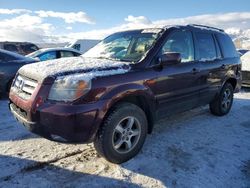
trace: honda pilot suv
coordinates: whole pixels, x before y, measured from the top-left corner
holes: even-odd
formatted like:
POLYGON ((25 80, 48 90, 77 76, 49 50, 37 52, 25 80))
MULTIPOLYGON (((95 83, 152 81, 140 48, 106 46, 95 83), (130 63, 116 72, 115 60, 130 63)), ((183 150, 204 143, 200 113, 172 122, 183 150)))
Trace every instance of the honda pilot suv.
POLYGON ((98 153, 109 161, 115 163, 122 163, 134 157, 141 150, 147 134, 152 132, 155 122, 162 118, 203 105, 209 104, 211 113, 218 116, 226 115, 230 110, 233 103, 233 94, 241 88, 241 62, 230 37, 222 30, 210 27, 198 25, 187 25, 185 26, 170 26, 161 28, 145 29, 120 32, 111 35, 81 56, 48 61, 23 66, 18 72, 13 82, 9 96, 10 100, 9 107, 16 118, 32 132, 48 139, 61 142, 93 142, 98 153))

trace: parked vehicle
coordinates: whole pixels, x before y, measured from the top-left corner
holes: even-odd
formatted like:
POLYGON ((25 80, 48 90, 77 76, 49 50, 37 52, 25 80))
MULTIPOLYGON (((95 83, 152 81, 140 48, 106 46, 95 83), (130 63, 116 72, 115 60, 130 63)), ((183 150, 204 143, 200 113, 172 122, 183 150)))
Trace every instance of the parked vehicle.
POLYGON ((40 61, 44 61, 56 59, 61 58, 70 57, 74 57, 79 56, 82 54, 77 51, 71 48, 43 48, 45 49, 41 49, 30 54, 26 55, 26 57, 28 57, 36 59, 40 61))
POLYGON ((18 72, 10 93, 10 108, 15 117, 32 132, 54 141, 87 142, 93 141, 96 149, 101 156, 114 163, 122 163, 134 157, 141 150, 147 134, 152 132, 155 122, 162 118, 203 105, 209 104, 211 113, 218 116, 226 115, 230 110, 233 103, 233 93, 239 91, 241 84, 241 62, 231 38, 222 30, 205 26, 189 25, 185 26, 172 26, 161 28, 135 30, 116 33, 108 37, 83 55, 76 58, 67 58, 24 66, 18 72), (22 82, 30 86, 30 91, 26 94, 20 86, 22 82))
POLYGON ((25 57, 15 53, 0 49, 0 96, 2 96, 9 92, 10 86, 11 88, 12 81, 16 74, 19 68, 26 64, 28 64, 36 62, 35 60, 25 57))
POLYGON ((71 48, 73 48, 83 54, 84 53, 93 47, 100 42, 100 40, 88 39, 78 39, 80 40, 76 40, 69 44, 64 47, 71 48))
POLYGON ((5 41, 7 42, 0 42, 0 49, 2 49, 13 52, 23 55, 26 55, 35 51, 39 50, 39 49, 35 44, 28 42, 11 42, 5 41))
POLYGON ((242 57, 241 55, 242 67, 242 82, 243 86, 250 87, 250 52, 245 53, 242 57))

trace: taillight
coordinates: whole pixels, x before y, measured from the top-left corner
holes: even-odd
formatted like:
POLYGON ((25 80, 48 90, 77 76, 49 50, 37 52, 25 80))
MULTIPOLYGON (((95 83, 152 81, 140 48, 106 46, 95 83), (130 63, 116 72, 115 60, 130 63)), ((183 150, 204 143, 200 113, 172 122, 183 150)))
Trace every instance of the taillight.
POLYGON ((43 98, 40 96, 36 99, 35 104, 33 110, 33 112, 36 112, 37 108, 39 108, 44 102, 43 98))

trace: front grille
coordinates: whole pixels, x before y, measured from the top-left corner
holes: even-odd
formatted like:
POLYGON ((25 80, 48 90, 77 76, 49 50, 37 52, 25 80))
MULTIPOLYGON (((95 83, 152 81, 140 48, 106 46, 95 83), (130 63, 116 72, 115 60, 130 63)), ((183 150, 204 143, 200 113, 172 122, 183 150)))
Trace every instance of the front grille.
POLYGON ((25 100, 26 100, 30 99, 32 95, 38 84, 39 83, 35 80, 30 79, 21 75, 18 75, 15 80, 13 85, 11 89, 14 92, 21 98, 25 100))

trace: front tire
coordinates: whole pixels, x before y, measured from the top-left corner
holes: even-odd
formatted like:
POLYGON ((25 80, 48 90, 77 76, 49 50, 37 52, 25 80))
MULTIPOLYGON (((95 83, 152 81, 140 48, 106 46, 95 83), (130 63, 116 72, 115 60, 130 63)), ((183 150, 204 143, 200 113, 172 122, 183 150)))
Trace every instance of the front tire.
POLYGON ((119 164, 129 160, 135 156, 141 149, 144 143, 147 133, 147 129, 148 125, 146 116, 143 110, 137 106, 131 103, 120 103, 113 108, 106 119, 105 119, 103 124, 98 132, 97 136, 94 142, 94 145, 98 153, 107 160, 113 163, 119 164))
POLYGON ((233 102, 233 94, 234 96, 233 90, 233 86, 229 83, 225 83, 225 84, 221 90, 220 94, 210 103, 210 109, 211 113, 218 116, 222 116, 228 114, 232 106, 233 102))

